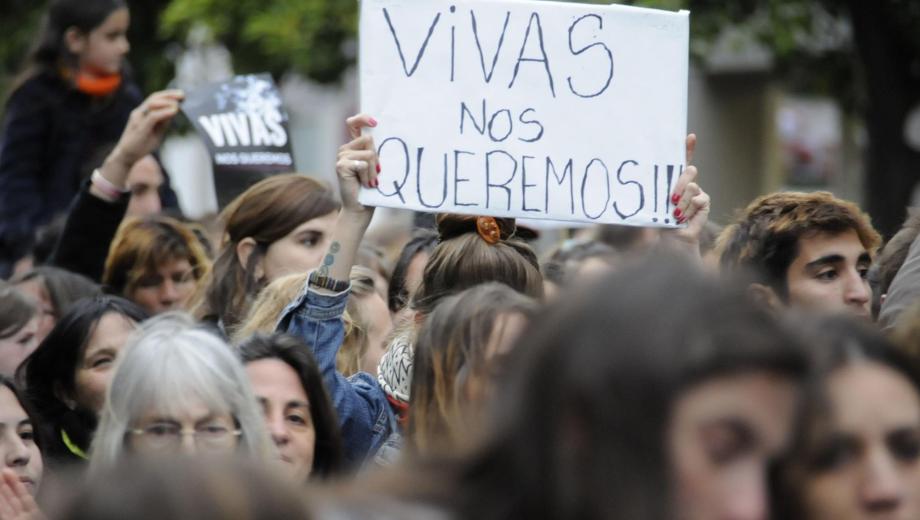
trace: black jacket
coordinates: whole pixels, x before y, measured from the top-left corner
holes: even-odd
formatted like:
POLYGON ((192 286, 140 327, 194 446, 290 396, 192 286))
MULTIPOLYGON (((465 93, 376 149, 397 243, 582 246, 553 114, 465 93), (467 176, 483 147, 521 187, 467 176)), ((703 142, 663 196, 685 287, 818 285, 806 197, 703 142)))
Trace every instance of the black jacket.
MULTIPOLYGON (((68 209, 81 184, 102 161, 109 150, 118 140, 133 109, 143 101, 141 90, 127 79, 115 93, 104 98, 92 97, 77 90, 56 75, 40 74, 28 80, 13 93, 8 102, 0 136, 0 264, 4 259, 14 260, 28 252, 34 231, 68 209)), ((161 195, 164 207, 175 207, 177 202, 166 177, 161 195)))

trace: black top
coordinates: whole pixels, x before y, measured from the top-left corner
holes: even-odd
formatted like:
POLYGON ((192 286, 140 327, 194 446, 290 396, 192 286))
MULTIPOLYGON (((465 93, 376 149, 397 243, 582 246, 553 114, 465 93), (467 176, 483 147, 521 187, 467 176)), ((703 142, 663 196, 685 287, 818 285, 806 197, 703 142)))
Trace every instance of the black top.
POLYGON ((101 161, 105 151, 117 142, 126 124, 131 111, 143 101, 140 90, 133 82, 126 81, 109 97, 92 97, 77 90, 56 75, 44 73, 29 79, 13 93, 7 104, 0 140, 0 250, 26 248, 35 228, 50 221, 54 215, 64 212, 79 189, 81 183, 101 161))

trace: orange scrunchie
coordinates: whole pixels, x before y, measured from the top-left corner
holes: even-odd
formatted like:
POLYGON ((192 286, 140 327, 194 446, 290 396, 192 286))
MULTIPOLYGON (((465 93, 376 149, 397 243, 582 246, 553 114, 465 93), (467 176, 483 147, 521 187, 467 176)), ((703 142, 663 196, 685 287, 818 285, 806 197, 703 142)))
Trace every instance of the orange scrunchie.
POLYGON ((495 218, 487 216, 481 216, 476 219, 477 232, 484 241, 491 245, 494 245, 501 241, 501 230, 495 218))

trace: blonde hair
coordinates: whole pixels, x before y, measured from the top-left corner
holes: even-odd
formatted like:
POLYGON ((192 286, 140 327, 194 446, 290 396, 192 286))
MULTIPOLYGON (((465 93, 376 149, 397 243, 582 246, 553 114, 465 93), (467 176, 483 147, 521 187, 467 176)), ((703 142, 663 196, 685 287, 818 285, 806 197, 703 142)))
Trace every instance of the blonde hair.
POLYGON ((234 344, 240 343, 256 333, 273 333, 283 310, 296 299, 302 290, 307 280, 308 273, 296 273, 279 277, 261 290, 251 306, 245 318, 239 325, 231 330, 231 339, 234 344))
MULTIPOLYGON (((351 288, 346 311, 343 317, 345 328, 344 342, 337 355, 336 363, 338 371, 347 377, 359 371, 362 359, 368 349, 368 338, 367 333, 369 320, 362 312, 358 304, 359 300, 375 293, 374 271, 362 266, 353 266, 350 278, 351 288)), ((307 281, 308 273, 300 273, 280 277, 272 282, 259 292, 246 317, 231 334, 232 342, 237 345, 257 333, 273 333, 284 309, 293 302, 302 291, 307 281)))

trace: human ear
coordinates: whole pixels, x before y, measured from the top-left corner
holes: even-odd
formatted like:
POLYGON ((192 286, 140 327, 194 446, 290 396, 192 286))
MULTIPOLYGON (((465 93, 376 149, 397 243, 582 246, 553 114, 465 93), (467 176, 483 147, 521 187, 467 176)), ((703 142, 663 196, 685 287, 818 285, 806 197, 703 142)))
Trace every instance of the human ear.
POLYGON ((53 387, 54 395, 62 402, 63 402, 68 409, 73 410, 76 408, 76 402, 73 398, 63 387, 60 382, 55 382, 53 387))
POLYGON ((85 50, 87 37, 76 27, 69 27, 64 34, 64 42, 69 52, 76 55, 80 54, 85 50))
MULTIPOLYGON (((253 253, 258 246, 257 242, 252 237, 246 237, 237 244, 236 249, 237 258, 244 270, 248 268, 248 263, 253 253)), ((262 258, 259 258, 254 267, 253 277, 257 280, 261 279, 264 275, 263 264, 262 258)))
POLYGON ((772 311, 778 311, 783 308, 782 301, 773 289, 765 285, 757 283, 753 283, 748 286, 747 293, 752 300, 757 303, 772 311))

